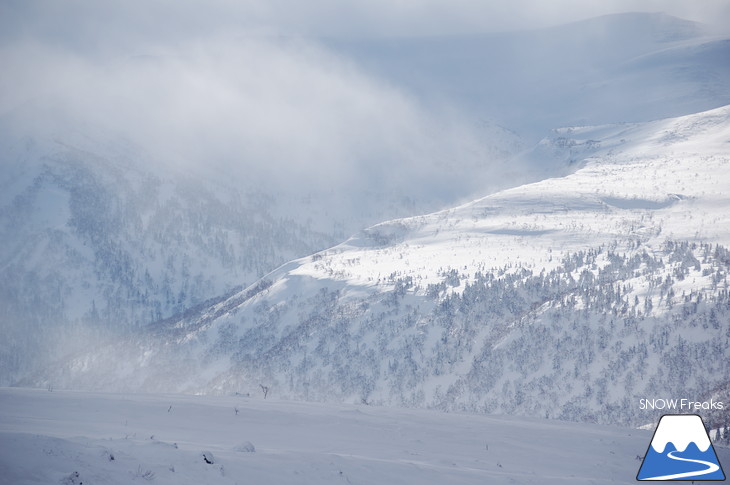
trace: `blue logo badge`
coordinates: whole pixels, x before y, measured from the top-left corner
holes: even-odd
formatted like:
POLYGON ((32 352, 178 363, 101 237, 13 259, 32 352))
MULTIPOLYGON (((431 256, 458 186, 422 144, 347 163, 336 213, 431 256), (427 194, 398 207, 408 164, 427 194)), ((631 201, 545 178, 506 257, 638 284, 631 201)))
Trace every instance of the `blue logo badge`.
POLYGON ((700 416, 692 414, 686 415, 664 415, 660 420, 647 451, 637 476, 637 480, 645 481, 694 480, 721 481, 725 480, 725 476, 702 420, 700 416))

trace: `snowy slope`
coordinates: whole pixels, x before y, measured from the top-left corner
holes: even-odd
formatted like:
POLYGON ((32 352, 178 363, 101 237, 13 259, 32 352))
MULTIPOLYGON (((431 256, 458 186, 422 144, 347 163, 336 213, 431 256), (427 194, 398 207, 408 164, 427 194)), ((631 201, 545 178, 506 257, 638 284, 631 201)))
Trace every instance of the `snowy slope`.
POLYGON ((208 39, 179 46, 168 55, 126 56, 105 60, 80 58, 72 62, 54 46, 2 45, 0 63, 5 64, 0 112, 0 326, 7 337, 0 344, 0 384, 11 384, 18 376, 75 347, 87 335, 126 333, 252 282, 287 261, 336 244, 353 233, 382 220, 432 211, 458 202, 477 190, 508 186, 506 179, 490 185, 489 173, 504 173, 502 162, 510 153, 495 136, 488 136, 491 151, 483 151, 484 137, 459 121, 438 116, 403 93, 373 79, 311 41, 285 42, 274 39, 208 39))
POLYGON ((726 107, 696 115, 635 125, 626 124, 589 128, 567 128, 556 131, 554 138, 543 140, 532 157, 542 157, 555 153, 583 167, 571 175, 527 185, 495 194, 457 208, 426 216, 384 223, 368 229, 360 235, 321 255, 321 261, 303 263, 291 273, 323 278, 330 274, 353 273, 342 278, 351 284, 367 285, 394 272, 401 276, 413 276, 427 284, 433 282, 429 277, 437 277, 433 268, 494 268, 511 264, 534 265, 536 270, 549 269, 562 253, 628 240, 637 240, 651 249, 668 239, 730 245, 730 221, 726 212, 728 179, 726 169, 730 131, 730 108, 726 107))
POLYGON ((227 184, 184 170, 167 170, 152 161, 129 142, 87 131, 88 140, 70 140, 68 136, 52 140, 31 136, 18 136, 12 129, 3 130, 3 166, 0 195, 0 299, 3 309, 0 322, 6 337, 0 345, 0 382, 11 383, 17 375, 71 350, 88 334, 113 336, 179 313, 190 307, 251 283, 286 260, 317 250, 339 240, 334 226, 323 232, 307 223, 282 214, 271 196, 252 187, 227 184))
MULTIPOLYGON (((511 483, 536 484, 593 483, 598 484, 633 483, 651 435, 651 431, 533 419, 453 414, 347 405, 318 405, 240 397, 221 398, 171 395, 123 395, 11 389, 0 389, 0 482, 21 485, 39 483, 81 484, 180 483, 237 484, 245 483, 312 484, 511 483)), ((727 462, 730 456, 725 448, 717 447, 720 460, 727 462)))
POLYGON ((644 424, 655 416, 638 408, 639 398, 662 395, 698 398, 726 384, 730 375, 728 289, 730 231, 727 164, 730 135, 730 106, 688 116, 646 123, 561 129, 528 156, 551 156, 573 161, 577 169, 573 174, 501 192, 450 210, 376 225, 334 248, 288 263, 237 295, 158 324, 140 335, 82 353, 22 382, 27 384, 104 389, 220 393, 257 392, 259 385, 269 386, 276 395, 307 400, 364 402, 455 410, 494 412, 609 423, 644 424))
MULTIPOLYGON (((374 222, 437 210, 516 184, 572 173, 590 152, 606 157, 608 144, 621 144, 619 135, 593 129, 559 133, 536 150, 514 157, 553 127, 571 124, 640 121, 695 112, 729 103, 728 39, 708 36, 701 25, 659 14, 622 14, 536 31, 461 37, 360 40, 251 38, 179 46, 166 55, 137 55, 98 63, 80 58, 71 63, 54 49, 10 47, 3 51, 9 85, 24 88, 6 94, 0 117, 0 321, 6 337, 0 345, 0 383, 8 384, 56 357, 82 349, 87 339, 112 338, 248 285, 284 262, 329 247, 374 222), (597 148, 590 139, 606 139, 597 148), (48 63, 25 63, 37 57, 48 63)), ((428 231, 445 230, 432 217, 377 226, 333 252, 321 253, 322 260, 295 271, 309 277, 349 272, 359 257, 365 258, 350 278, 334 278, 340 284, 356 283, 366 289, 396 272, 417 275, 421 286, 443 279, 429 266, 445 257, 439 245, 463 229, 462 239, 498 231, 479 255, 469 242, 450 251, 449 266, 490 268, 511 252, 509 233, 533 235, 542 222, 529 215, 505 222, 509 212, 500 210, 503 219, 454 214, 452 230, 435 237, 428 231), (411 260, 394 260, 375 247, 392 230, 425 247, 411 260), (370 247, 362 255, 349 245, 370 247)), ((613 234, 630 229, 633 219, 620 217, 623 202, 609 194, 600 200, 580 195, 570 200, 539 191, 561 191, 567 187, 555 186, 532 193, 567 209, 599 207, 615 212, 613 234)), ((514 200, 530 209, 518 190, 463 208, 465 212, 493 211, 514 200)), ((667 193, 683 193, 678 189, 649 195, 650 203, 669 204, 667 193)), ((537 240, 568 247, 558 231, 537 240)), ((712 221, 699 231, 719 229, 712 221)), ((574 224, 572 213, 563 224, 574 224)))

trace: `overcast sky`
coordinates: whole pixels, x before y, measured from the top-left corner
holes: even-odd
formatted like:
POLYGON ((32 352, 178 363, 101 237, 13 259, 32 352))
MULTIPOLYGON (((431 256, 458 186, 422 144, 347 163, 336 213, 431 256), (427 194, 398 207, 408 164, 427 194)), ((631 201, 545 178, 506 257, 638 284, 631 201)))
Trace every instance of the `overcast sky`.
POLYGON ((726 0, 524 0, 498 1, 472 0, 315 0, 304 2, 293 0, 168 0, 99 2, 92 0, 4 0, 0 5, 0 36, 5 40, 22 37, 42 38, 86 50, 114 47, 137 48, 141 46, 224 33, 272 33, 290 35, 346 35, 359 36, 473 33, 545 27, 601 15, 622 12, 662 12, 688 19, 723 26, 730 25, 730 3, 726 0))
POLYGON ((464 170, 462 175, 444 168, 456 163, 488 178, 480 137, 472 121, 427 105, 396 86, 372 76, 305 37, 464 34, 545 27, 611 13, 645 11, 658 11, 698 21, 730 26, 730 3, 726 0, 602 0, 514 0, 510 1, 446 0, 205 0, 98 1, 94 0, 2 0, 0 12, 0 115, 35 104, 43 110, 32 121, 57 119, 60 126, 102 126, 144 146, 161 159, 178 159, 181 154, 192 160, 229 164, 231 157, 247 174, 252 166, 288 173, 292 180, 339 180, 341 185, 358 184, 368 190, 374 180, 390 183, 394 190, 433 197, 444 191, 447 198, 470 184, 478 191, 481 183, 464 170))

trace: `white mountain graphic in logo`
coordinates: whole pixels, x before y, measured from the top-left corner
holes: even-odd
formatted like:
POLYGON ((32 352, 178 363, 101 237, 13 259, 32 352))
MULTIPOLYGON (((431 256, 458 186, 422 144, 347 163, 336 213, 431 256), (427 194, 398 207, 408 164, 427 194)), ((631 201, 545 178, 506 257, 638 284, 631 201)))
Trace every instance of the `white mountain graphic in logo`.
POLYGON ((710 481, 720 481, 725 480, 725 476, 700 416, 696 415, 664 415, 660 420, 637 476, 637 480, 659 481, 700 479, 710 481))

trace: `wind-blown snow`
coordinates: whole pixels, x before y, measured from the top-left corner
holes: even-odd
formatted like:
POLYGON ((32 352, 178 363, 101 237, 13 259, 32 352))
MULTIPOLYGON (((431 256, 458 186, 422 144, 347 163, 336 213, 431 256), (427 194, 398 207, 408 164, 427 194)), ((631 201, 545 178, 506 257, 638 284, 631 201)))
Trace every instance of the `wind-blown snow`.
POLYGON ((696 399, 726 385, 730 369, 727 340, 730 225, 729 172, 730 106, 694 115, 646 123, 562 129, 539 145, 532 157, 544 153, 575 159, 575 173, 511 189, 442 212, 378 224, 331 249, 289 262, 246 289, 124 339, 83 352, 25 380, 22 384, 74 388, 217 393, 254 392, 264 384, 280 397, 556 417, 589 422, 644 424, 655 415, 638 409, 638 399, 666 392, 696 399))
POLYGON ((559 129, 554 138, 544 140, 533 156, 541 156, 546 151, 556 151, 563 156, 578 159, 584 166, 569 176, 550 179, 500 192, 462 206, 426 216, 394 221, 376 225, 333 249, 321 253, 317 261, 300 260, 299 267, 289 274, 348 281, 352 285, 373 285, 392 273, 415 277, 424 284, 438 282, 437 268, 493 268, 516 263, 533 265, 536 270, 549 269, 560 253, 627 239, 640 240, 652 248, 667 239, 705 241, 730 244, 730 217, 725 209, 730 183, 726 170, 730 132, 730 106, 715 110, 685 117, 647 123, 559 129))
POLYGON ((659 13, 637 13, 604 16, 548 29, 497 34, 353 40, 331 42, 336 48, 356 58, 375 73, 425 98, 454 104, 464 111, 515 131, 530 141, 559 126, 648 121, 708 110, 730 103, 730 68, 727 38, 707 35, 705 26, 659 13))
MULTIPOLYGON (((702 111, 730 103, 730 67, 727 37, 711 37, 702 25, 661 14, 634 13, 608 16, 542 30, 487 35, 350 40, 255 37, 203 39, 169 48, 144 46, 104 62, 73 45, 47 45, 12 36, 1 53, 9 88, 0 93, 0 240, 0 297, 6 334, 0 345, 0 383, 14 383, 55 359, 96 344, 95 339, 132 335, 138 328, 184 312, 205 301, 221 300, 287 261, 329 247, 374 222, 432 211, 525 182, 566 175, 587 164, 581 176, 504 193, 439 215, 445 224, 429 216, 377 225, 336 248, 297 262, 300 281, 275 282, 271 289, 315 287, 317 281, 348 296, 361 296, 392 287, 391 279, 415 275, 415 285, 439 284, 444 274, 430 265, 485 270, 519 260, 554 269, 560 250, 574 248, 595 235, 598 245, 635 230, 640 238, 662 226, 661 238, 685 238, 689 226, 708 240, 723 227, 723 218, 686 225, 681 220, 723 203, 710 197, 692 198, 679 182, 706 182, 702 147, 696 151, 670 137, 693 136, 690 127, 672 127, 656 141, 655 174, 646 170, 650 155, 612 165, 612 154, 630 152, 644 137, 638 125, 579 126, 599 123, 640 122, 702 111), (609 185, 623 177, 654 177, 657 190, 592 189, 575 185, 592 176, 606 177, 609 185), (526 150, 553 128, 567 125, 537 145, 526 150), (669 156, 664 144, 680 147, 682 155, 669 156), (591 219, 597 214, 608 223, 605 228, 591 219), (591 156, 601 161, 591 172, 591 156)), ((661 121, 642 129, 661 129, 661 121)), ((707 165, 724 172, 714 160, 707 165)))

